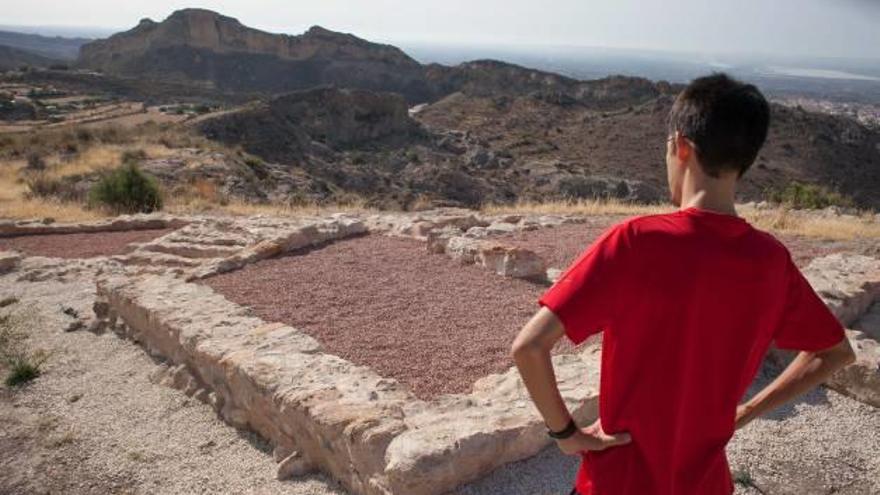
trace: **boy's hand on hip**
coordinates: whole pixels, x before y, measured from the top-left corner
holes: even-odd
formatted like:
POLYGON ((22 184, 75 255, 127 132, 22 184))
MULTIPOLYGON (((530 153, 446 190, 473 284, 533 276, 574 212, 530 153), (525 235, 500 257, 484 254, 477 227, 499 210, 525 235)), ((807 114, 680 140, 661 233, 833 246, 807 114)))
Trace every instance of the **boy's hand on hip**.
POLYGON ((557 440, 557 444, 561 451, 568 455, 573 455, 585 451, 600 451, 608 448, 627 444, 631 442, 631 437, 629 433, 606 434, 602 428, 600 420, 598 420, 591 425, 587 427, 579 429, 575 434, 568 438, 561 440, 557 440))

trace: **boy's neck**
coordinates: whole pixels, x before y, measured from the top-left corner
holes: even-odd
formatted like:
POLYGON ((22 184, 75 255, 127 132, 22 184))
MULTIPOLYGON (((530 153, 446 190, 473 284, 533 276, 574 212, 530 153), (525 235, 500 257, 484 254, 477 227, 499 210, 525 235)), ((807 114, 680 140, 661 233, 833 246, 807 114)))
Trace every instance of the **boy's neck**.
POLYGON ((729 175, 718 178, 713 178, 700 173, 695 174, 688 170, 683 183, 681 203, 680 209, 695 208, 736 216, 735 201, 735 194, 737 178, 735 175, 729 175))

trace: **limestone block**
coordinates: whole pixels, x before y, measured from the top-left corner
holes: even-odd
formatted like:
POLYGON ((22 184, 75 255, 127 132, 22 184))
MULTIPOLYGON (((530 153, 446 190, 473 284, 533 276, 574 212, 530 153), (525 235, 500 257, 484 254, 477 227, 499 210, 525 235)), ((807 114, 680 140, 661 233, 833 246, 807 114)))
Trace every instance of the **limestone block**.
POLYGON ((532 251, 524 248, 514 248, 496 244, 483 243, 478 254, 478 263, 502 276, 535 280, 543 280, 546 276, 546 264, 542 258, 532 251))
POLYGON ((491 224, 487 227, 485 227, 486 231, 489 235, 500 235, 513 233, 518 230, 518 226, 512 223, 502 222, 496 222, 491 224))
POLYGON ((866 256, 838 253, 813 260, 802 272, 815 290, 844 325, 850 326, 862 315, 875 300, 880 299, 880 260, 866 256))
POLYGON ((851 343, 856 354, 856 361, 852 364, 832 375, 826 383, 829 387, 870 405, 880 408, 880 343, 867 337, 859 332, 853 332, 855 337, 850 339, 851 343))

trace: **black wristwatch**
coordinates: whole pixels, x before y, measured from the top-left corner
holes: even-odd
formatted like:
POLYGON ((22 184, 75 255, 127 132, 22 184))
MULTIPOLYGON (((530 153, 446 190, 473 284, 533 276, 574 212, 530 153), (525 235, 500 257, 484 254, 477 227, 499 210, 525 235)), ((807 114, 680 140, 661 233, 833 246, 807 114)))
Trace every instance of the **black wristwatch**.
POLYGON ((578 428, 573 418, 572 418, 567 426, 562 430, 557 432, 552 430, 548 426, 547 430, 547 434, 552 438, 559 440, 565 439, 571 437, 578 429, 578 428))

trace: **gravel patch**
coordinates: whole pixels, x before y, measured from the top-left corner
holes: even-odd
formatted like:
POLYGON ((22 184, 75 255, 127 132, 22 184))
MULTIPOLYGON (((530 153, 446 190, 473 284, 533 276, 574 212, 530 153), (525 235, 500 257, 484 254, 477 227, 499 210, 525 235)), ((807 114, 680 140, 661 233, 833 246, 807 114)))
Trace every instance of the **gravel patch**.
MULTIPOLYGON (((462 265, 441 254, 429 254, 422 242, 410 239, 373 235, 333 243, 310 252, 262 261, 237 271, 210 278, 204 282, 234 302, 251 307, 257 315, 268 321, 279 321, 303 329, 320 341, 326 351, 375 370, 382 376, 397 379, 421 398, 431 398, 440 394, 469 392, 474 381, 488 374, 503 372, 512 366, 509 350, 514 337, 538 308, 537 300, 545 288, 522 280, 504 278, 472 265, 462 265)), ((573 349, 565 339, 557 345, 557 352, 569 352, 573 349)))
POLYGON ((534 251, 546 261, 548 267, 562 269, 566 268, 596 239, 611 226, 621 221, 627 217, 589 217, 585 223, 573 224, 565 224, 555 227, 541 228, 534 230, 517 232, 492 238, 503 244, 529 249, 534 251))
POLYGON ((171 232, 175 229, 152 229, 150 230, 137 230, 113 232, 33 235, 4 238, 0 238, 0 250, 15 250, 31 256, 40 256, 70 259, 79 258, 89 258, 125 254, 128 244, 147 242, 171 232))

